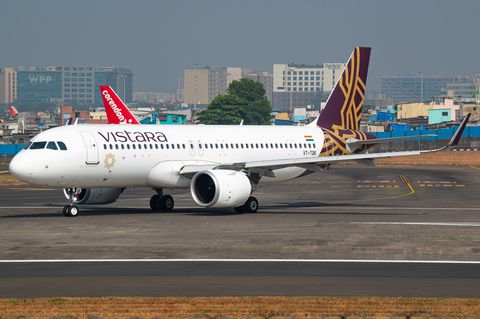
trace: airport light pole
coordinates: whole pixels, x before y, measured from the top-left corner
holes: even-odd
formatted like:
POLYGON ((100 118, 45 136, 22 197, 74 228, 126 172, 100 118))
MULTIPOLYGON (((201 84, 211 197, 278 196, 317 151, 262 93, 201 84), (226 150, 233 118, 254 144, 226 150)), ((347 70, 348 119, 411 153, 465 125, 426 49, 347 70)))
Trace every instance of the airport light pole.
POLYGON ((197 92, 197 81, 196 70, 196 66, 200 64, 196 61, 191 63, 194 67, 194 113, 196 112, 196 108, 197 92))
MULTIPOLYGON (((290 108, 291 116, 293 116, 292 99, 292 87, 290 87, 290 108)), ((293 73, 293 69, 289 68, 287 68, 287 70, 288 71, 292 71, 293 73)), ((287 74, 284 76, 286 76, 286 78, 284 79, 288 79, 287 76, 287 75, 289 73, 287 72, 286 72, 287 74)), ((286 88, 288 87, 285 85, 285 89, 286 88)), ((285 83, 285 84, 287 83, 285 80, 285 83)))
POLYGON ((121 76, 123 79, 123 102, 126 103, 125 97, 126 97, 125 91, 126 89, 126 79, 127 75, 123 74, 121 76))
POLYGON ((421 99, 423 103, 423 79, 424 71, 420 71, 419 73, 421 73, 421 99))

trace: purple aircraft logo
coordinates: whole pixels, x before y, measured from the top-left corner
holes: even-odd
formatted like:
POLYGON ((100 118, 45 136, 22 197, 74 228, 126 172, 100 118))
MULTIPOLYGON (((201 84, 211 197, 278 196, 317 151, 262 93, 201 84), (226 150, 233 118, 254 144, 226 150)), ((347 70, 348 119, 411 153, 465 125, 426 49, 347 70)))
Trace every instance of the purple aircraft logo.
POLYGON ((127 142, 153 142, 157 143, 168 142, 167 137, 161 132, 131 132, 124 130, 125 131, 107 132, 105 136, 104 133, 96 132, 107 142, 118 142, 122 143, 127 142))

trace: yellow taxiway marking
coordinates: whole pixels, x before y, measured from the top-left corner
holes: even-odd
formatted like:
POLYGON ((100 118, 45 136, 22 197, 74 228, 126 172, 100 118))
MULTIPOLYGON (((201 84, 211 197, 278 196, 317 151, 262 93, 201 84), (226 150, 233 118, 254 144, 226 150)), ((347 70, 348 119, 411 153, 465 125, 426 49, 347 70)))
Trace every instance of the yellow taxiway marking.
POLYGON ((4 171, 0 171, 0 173, 6 173, 10 171, 8 170, 4 171))
POLYGON ((394 186, 390 185, 386 186, 387 185, 378 185, 380 186, 374 185, 357 185, 357 188, 368 188, 373 187, 390 188, 398 188, 401 186, 397 185, 392 185, 394 186))
MULTIPOLYGON (((328 202, 324 202, 327 204, 348 203, 346 202, 362 202, 380 200, 390 199, 403 197, 411 195, 415 193, 415 192, 411 185, 411 181, 407 177, 403 175, 399 175, 402 181, 402 182, 406 184, 410 190, 410 193, 394 196, 385 197, 381 198, 377 198, 360 200, 350 200, 344 201, 328 202)), ((377 187, 375 186, 370 186, 373 187, 377 187)))
POLYGON ((480 170, 480 168, 472 166, 468 166, 471 168, 478 170, 480 170))

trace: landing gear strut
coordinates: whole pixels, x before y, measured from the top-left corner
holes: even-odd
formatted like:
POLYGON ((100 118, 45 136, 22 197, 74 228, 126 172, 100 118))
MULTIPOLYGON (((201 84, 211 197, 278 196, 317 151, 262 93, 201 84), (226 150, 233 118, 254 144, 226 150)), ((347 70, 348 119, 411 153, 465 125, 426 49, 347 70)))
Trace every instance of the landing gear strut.
POLYGON ((174 201, 172 196, 168 195, 163 195, 163 190, 161 189, 156 189, 157 195, 153 195, 151 198, 150 202, 150 206, 153 211, 170 211, 173 209, 174 205, 174 201))
POLYGON ((243 212, 250 213, 256 213, 258 209, 258 200, 254 197, 249 197, 245 204, 241 206, 237 207, 234 207, 235 212, 240 213, 245 213, 243 212))
POLYGON ((68 191, 70 198, 70 205, 66 205, 63 209, 63 212, 64 216, 69 217, 75 217, 77 216, 79 211, 76 205, 77 199, 77 195, 81 193, 81 188, 75 189, 77 188, 69 188, 68 191))

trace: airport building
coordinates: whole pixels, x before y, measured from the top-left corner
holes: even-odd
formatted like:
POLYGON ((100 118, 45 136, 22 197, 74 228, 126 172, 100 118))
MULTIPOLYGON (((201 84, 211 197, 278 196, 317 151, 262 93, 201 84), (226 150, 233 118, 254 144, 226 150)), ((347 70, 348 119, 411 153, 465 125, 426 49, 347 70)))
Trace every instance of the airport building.
POLYGON ((2 68, 0 74, 0 103, 11 103, 16 101, 17 105, 39 103, 48 103, 53 102, 62 105, 73 103, 84 104, 94 104, 99 107, 103 106, 101 91, 97 88, 101 85, 110 85, 124 101, 128 103, 133 101, 133 74, 130 69, 126 69, 117 67, 69 66, 51 66, 44 69, 36 67, 31 67, 27 68, 21 67, 17 69, 9 68, 2 68))
POLYGON ((273 71, 273 95, 272 104, 275 110, 292 110, 297 107, 305 107, 308 105, 313 105, 315 109, 320 109, 322 98, 329 95, 341 75, 346 63, 325 63, 321 65, 289 64, 274 64, 273 71))
POLYGON ((446 88, 448 84, 453 84, 468 83, 468 77, 454 76, 424 76, 420 74, 413 76, 381 76, 381 92, 385 94, 388 99, 392 99, 394 103, 419 102, 430 101, 434 98, 442 96, 442 89, 446 88))

